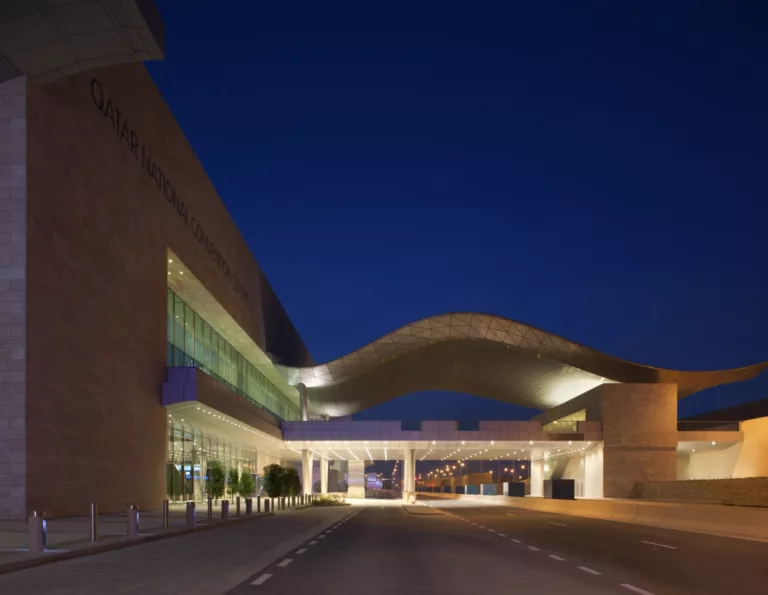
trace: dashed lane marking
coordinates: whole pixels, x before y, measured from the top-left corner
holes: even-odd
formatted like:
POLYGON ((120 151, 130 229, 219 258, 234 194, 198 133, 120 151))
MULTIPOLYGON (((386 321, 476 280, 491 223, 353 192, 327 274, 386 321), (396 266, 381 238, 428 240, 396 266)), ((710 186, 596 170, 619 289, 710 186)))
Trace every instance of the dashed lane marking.
POLYGON ((523 543, 519 540, 512 538, 511 541, 518 544, 519 544, 523 543))
POLYGON ((488 531, 494 533, 495 533, 495 530, 489 528, 488 531))
POLYGON ((593 575, 601 575, 601 573, 588 567, 582 566, 577 567, 581 570, 593 575))
POLYGON ((304 548, 297 550, 295 553, 298 555, 300 555, 306 552, 307 551, 306 548, 304 548))
POLYGON ((562 523, 553 522, 549 522, 548 524, 565 527, 567 527, 567 525, 562 523))
POLYGON ((326 537, 325 535, 320 535, 319 534, 318 539, 322 539, 326 537))
POLYGON ((278 564, 279 567, 284 567, 290 564, 293 560, 289 558, 285 559, 278 564))
POLYGON ((272 575, 272 574, 265 573, 260 576, 255 580, 251 582, 251 585, 261 585, 265 583, 272 575))
POLYGON ((318 543, 317 540, 310 541, 308 545, 312 546, 318 543))
POLYGON ((533 551, 540 551, 540 548, 538 548, 534 546, 528 546, 529 549, 533 551))
POLYGON ((623 583, 619 585, 640 595, 653 595, 653 594, 649 592, 634 586, 630 584, 624 583, 623 583))
POLYGON ((506 513, 507 516, 515 516, 515 514, 513 513, 506 513))
POLYGON ((502 533, 498 533, 499 536, 504 538, 505 536, 506 538, 506 535, 502 533))
POLYGON ((555 560, 560 561, 565 561, 565 559, 559 556, 552 554, 550 554, 549 557, 555 560))
POLYGON ((678 549, 677 547, 648 541, 642 541, 640 542, 651 545, 668 549, 678 549))

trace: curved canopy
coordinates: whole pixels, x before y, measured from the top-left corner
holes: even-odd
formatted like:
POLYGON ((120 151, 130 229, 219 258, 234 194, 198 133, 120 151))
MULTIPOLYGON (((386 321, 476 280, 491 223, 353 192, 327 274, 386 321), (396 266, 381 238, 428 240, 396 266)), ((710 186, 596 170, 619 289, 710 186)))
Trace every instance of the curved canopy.
POLYGON ((462 392, 539 409, 547 409, 561 404, 605 382, 640 383, 677 382, 680 398, 717 385, 750 379, 768 367, 768 362, 742 368, 718 371, 676 371, 647 366, 619 359, 509 319, 477 313, 451 313, 428 318, 406 325, 343 357, 325 364, 301 368, 277 366, 291 385, 303 383, 307 388, 310 413, 335 417, 351 414, 404 394, 427 390, 445 390, 462 392))

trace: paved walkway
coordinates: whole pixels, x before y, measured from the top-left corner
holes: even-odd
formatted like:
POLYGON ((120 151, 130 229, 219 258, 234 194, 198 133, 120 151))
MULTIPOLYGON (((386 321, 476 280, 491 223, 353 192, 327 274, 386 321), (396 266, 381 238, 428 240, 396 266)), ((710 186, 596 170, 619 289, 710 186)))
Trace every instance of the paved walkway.
POLYGON ((103 595, 183 593, 187 595, 218 595, 231 589, 294 546, 300 544, 350 513, 354 507, 316 507, 300 510, 290 510, 258 520, 162 540, 114 551, 0 575, 0 593, 13 593, 17 595, 103 595))
MULTIPOLYGON (((58 553, 92 547, 94 544, 90 540, 90 517, 82 517, 56 518, 47 520, 47 545, 48 551, 42 554, 33 554, 28 551, 28 522, 23 520, 13 521, 4 520, 0 522, 0 565, 36 557, 41 555, 48 556, 58 553)), ((126 513, 98 515, 98 544, 128 541, 126 513)), ((161 510, 140 511, 140 535, 165 534, 161 510)), ((171 504, 169 508, 170 532, 187 527, 185 504, 171 504)), ((207 525, 207 504, 197 502, 197 525, 207 525)), ((221 513, 220 506, 213 506, 213 519, 217 523, 220 519, 221 513)), ((232 517, 236 516, 234 503, 230 511, 232 517)), ((244 502, 241 507, 241 515, 245 514, 244 502)))

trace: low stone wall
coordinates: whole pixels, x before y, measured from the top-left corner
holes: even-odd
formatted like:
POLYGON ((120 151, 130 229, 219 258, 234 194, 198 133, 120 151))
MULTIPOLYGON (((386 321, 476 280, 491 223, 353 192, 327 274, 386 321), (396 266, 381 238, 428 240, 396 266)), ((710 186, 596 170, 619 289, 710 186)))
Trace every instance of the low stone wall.
POLYGON ((747 506, 768 506, 768 477, 755 477, 751 478, 735 478, 647 482, 638 484, 639 495, 641 499, 652 500, 663 500, 718 503, 747 506))

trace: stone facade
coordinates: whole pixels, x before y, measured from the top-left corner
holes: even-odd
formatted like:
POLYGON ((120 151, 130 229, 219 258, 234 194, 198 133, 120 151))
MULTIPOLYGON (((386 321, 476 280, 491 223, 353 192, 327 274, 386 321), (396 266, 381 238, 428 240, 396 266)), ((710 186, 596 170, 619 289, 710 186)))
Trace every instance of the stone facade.
POLYGON ((22 518, 26 511, 26 392, 25 375, 26 353, 26 316, 27 240, 26 227, 27 203, 27 137, 26 100, 27 80, 24 76, 0 84, 0 518, 22 518))
POLYGON ((647 482, 639 484, 639 496, 644 499, 663 500, 676 500, 706 503, 721 503, 734 505, 755 506, 768 506, 768 477, 755 477, 749 478, 717 479, 647 482))
POLYGON ((630 497, 636 493, 636 485, 641 482, 675 480, 677 475, 677 386, 673 384, 606 384, 598 388, 601 395, 601 414, 603 425, 603 449, 604 497, 613 498, 630 497))
POLYGON ((38 87, 22 78, 0 85, 0 335, 0 518, 24 517, 29 509, 45 509, 51 517, 85 514, 91 500, 104 512, 123 510, 130 502, 144 508, 159 507, 166 493, 167 415, 161 404, 161 388, 165 379, 168 249, 174 252, 217 301, 260 348, 295 366, 311 363, 306 350, 193 151, 143 65, 130 64, 83 72, 38 87))

